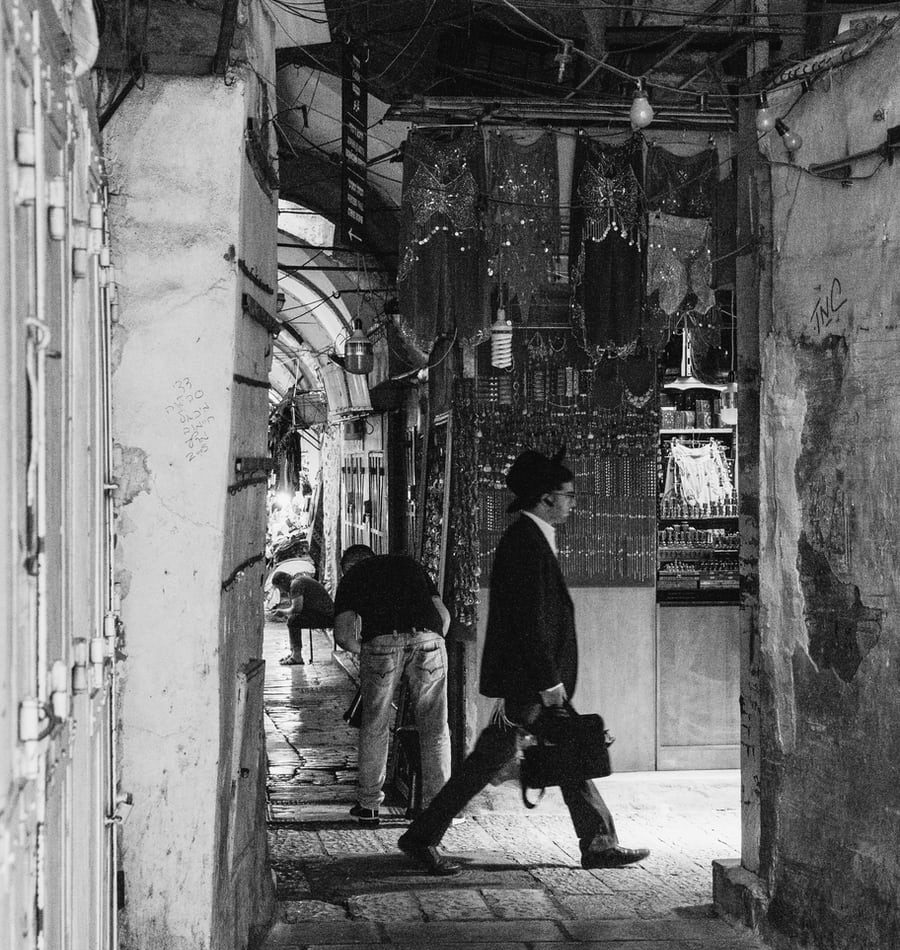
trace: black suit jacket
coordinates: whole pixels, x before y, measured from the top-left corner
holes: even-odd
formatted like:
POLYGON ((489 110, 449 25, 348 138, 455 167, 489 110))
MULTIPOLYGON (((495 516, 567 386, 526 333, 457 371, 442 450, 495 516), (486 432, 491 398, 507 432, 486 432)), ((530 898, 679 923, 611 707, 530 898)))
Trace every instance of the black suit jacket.
POLYGON ((488 618, 480 676, 480 690, 483 695, 521 702, 537 701, 539 691, 563 683, 570 699, 574 692, 577 674, 577 645, 573 604, 556 557, 537 524, 523 514, 505 532, 498 545, 492 569, 488 618))

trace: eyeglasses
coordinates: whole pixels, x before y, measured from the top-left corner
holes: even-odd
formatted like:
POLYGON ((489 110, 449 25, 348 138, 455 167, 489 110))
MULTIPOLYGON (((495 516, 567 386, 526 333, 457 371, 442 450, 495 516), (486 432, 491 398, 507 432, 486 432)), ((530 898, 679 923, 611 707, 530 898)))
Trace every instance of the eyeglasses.
POLYGON ((559 495, 565 497, 574 499, 577 495, 577 492, 573 491, 557 491, 553 490, 550 494, 559 495))

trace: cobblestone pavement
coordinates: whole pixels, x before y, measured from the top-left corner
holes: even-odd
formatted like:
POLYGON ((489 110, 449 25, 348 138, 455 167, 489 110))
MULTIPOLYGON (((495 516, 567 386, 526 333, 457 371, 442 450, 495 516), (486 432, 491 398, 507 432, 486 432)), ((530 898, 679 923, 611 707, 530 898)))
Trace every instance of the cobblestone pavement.
POLYGON ((624 773, 598 783, 615 817, 622 844, 652 848, 650 858, 639 865, 613 870, 581 870, 578 845, 559 792, 551 789, 537 810, 524 810, 514 781, 489 788, 470 804, 465 821, 447 831, 441 849, 461 859, 464 871, 452 878, 434 878, 417 870, 395 846, 407 824, 399 807, 382 807, 380 828, 362 830, 346 813, 355 798, 356 734, 340 718, 355 689, 345 670, 332 660, 330 638, 318 631, 315 636, 315 664, 280 667, 287 638, 284 626, 266 626, 266 716, 270 850, 277 883, 278 913, 263 949, 392 947, 413 948, 551 948, 575 945, 606 950, 726 950, 764 947, 755 937, 716 918, 711 903, 712 859, 739 856, 739 774, 735 772, 624 773))

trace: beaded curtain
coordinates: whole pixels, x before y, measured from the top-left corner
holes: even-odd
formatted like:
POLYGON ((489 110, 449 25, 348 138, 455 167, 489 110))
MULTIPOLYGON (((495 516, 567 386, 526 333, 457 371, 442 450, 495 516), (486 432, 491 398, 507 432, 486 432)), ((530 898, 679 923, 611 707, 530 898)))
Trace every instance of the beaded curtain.
POLYGON ((556 137, 548 131, 531 144, 523 144, 507 134, 492 132, 488 138, 488 196, 485 233, 488 252, 488 276, 502 291, 501 298, 505 304, 515 301, 526 320, 532 299, 548 278, 554 254, 558 253, 559 225, 559 200, 556 137))
POLYGON ((483 138, 480 131, 469 128, 448 141, 429 136, 423 129, 410 132, 404 151, 403 186, 400 217, 400 257, 397 279, 400 308, 406 319, 404 326, 406 338, 421 354, 428 354, 438 336, 456 336, 461 340, 477 339, 487 326, 486 287, 480 200, 485 186, 483 138))
POLYGON ((570 258, 574 322, 581 330, 586 350, 593 357, 628 354, 641 334, 641 289, 643 281, 642 248, 645 230, 642 178, 643 153, 641 136, 635 135, 622 146, 601 146, 580 135, 576 144, 571 205, 570 258))

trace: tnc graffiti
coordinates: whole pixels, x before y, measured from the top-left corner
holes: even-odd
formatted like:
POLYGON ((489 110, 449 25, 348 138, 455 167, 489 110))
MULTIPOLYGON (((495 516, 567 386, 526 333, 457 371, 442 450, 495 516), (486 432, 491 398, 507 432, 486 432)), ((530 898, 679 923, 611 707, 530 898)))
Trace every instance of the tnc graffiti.
POLYGON ((815 324, 817 332, 821 333, 822 329, 828 327, 834 320, 836 313, 848 303, 847 299, 843 296, 841 281, 835 276, 831 284, 830 293, 819 297, 809 318, 810 324, 815 324))

